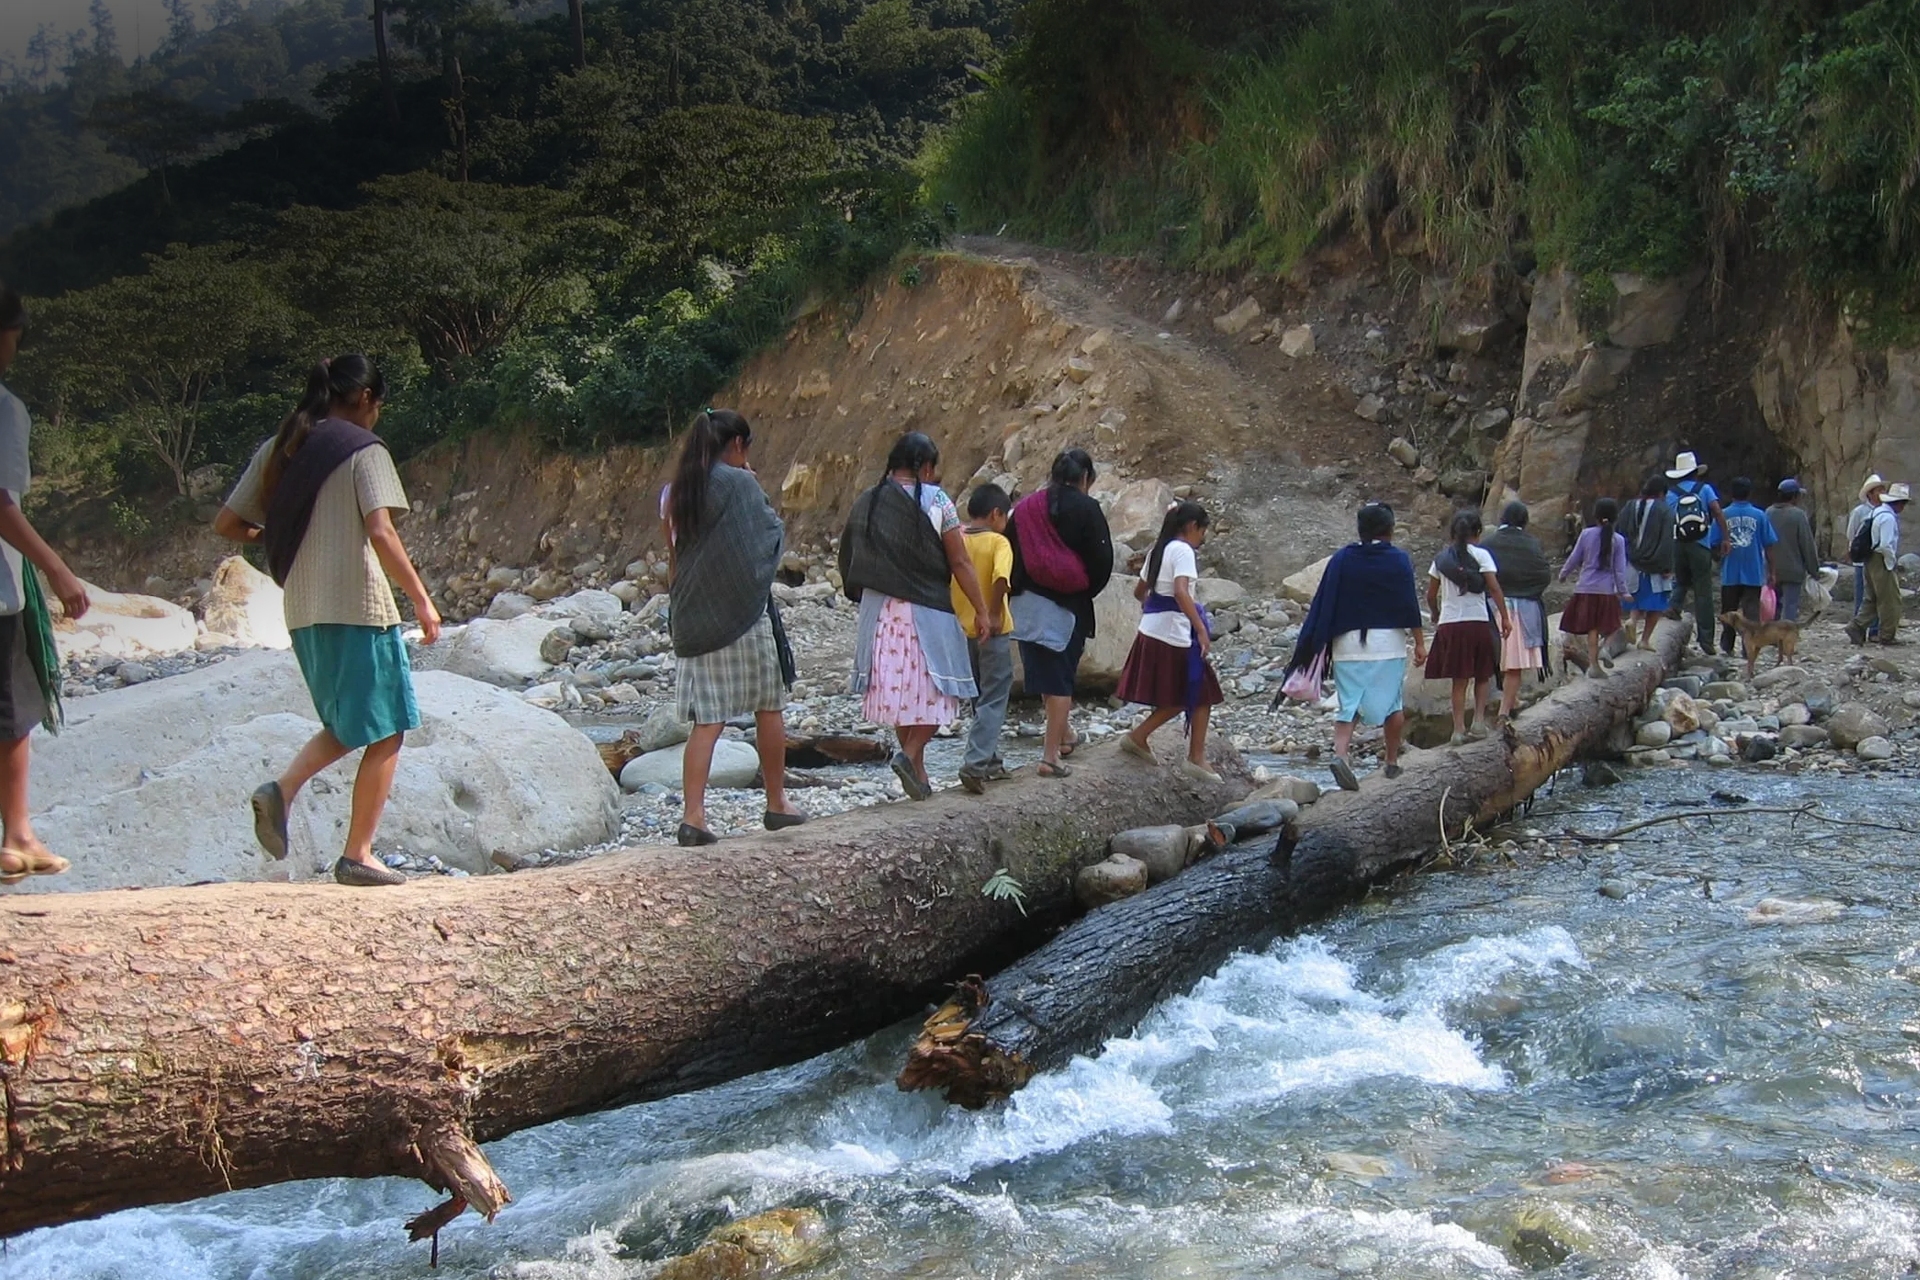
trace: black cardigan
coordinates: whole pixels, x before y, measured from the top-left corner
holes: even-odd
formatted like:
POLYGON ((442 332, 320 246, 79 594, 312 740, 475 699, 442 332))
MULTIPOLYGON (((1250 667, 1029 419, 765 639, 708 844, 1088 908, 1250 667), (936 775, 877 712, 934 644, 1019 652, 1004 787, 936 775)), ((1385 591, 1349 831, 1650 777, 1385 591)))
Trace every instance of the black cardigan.
POLYGON ((1058 603, 1075 614, 1080 634, 1090 637, 1095 634, 1093 601, 1112 578, 1114 560, 1110 529, 1099 502, 1075 487, 1056 487, 1050 497, 1050 511, 1060 539, 1079 557, 1088 572, 1089 588, 1083 593, 1062 593, 1039 587, 1026 575, 1016 521, 1009 521, 1008 536, 1014 551, 1014 565, 1010 584, 1011 594, 1033 592, 1058 603))

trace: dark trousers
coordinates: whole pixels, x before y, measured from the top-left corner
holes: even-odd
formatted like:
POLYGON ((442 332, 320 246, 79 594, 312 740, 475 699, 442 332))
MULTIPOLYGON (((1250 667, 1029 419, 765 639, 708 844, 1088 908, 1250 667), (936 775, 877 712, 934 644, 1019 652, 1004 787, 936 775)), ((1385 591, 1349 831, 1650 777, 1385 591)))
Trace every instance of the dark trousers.
MULTIPOLYGON (((1739 612, 1752 621, 1760 621, 1761 586, 1723 585, 1721 589, 1721 613, 1739 612)), ((1732 654, 1737 634, 1732 627, 1722 624, 1719 646, 1723 654, 1732 654)))
POLYGON ((1715 608, 1713 556, 1704 541, 1677 543, 1675 561, 1675 586, 1669 609, 1677 616, 1684 617, 1684 604, 1691 590, 1697 640, 1702 648, 1711 651, 1713 643, 1715 608))

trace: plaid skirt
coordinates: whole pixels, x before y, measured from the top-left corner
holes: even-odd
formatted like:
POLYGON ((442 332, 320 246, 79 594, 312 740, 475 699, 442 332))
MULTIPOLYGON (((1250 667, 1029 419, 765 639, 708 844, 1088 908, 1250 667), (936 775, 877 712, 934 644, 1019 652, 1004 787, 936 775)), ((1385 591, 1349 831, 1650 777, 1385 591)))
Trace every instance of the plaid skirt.
POLYGON ((763 614, 741 638, 716 652, 678 660, 676 708, 680 719, 698 724, 720 724, 734 718, 763 712, 785 710, 786 690, 769 617, 763 614))

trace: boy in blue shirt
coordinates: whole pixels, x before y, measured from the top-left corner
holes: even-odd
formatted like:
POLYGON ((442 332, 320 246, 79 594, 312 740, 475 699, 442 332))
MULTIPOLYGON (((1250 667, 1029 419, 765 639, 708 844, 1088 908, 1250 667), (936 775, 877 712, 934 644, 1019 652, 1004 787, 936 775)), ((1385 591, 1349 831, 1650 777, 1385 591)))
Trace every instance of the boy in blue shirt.
MULTIPOLYGON (((1757 622, 1760 617, 1761 589, 1775 582, 1772 547, 1780 540, 1767 513, 1750 502, 1753 484, 1749 477, 1737 477, 1728 484, 1732 501, 1723 511, 1727 548, 1721 566, 1721 613, 1737 610, 1757 622)), ((1731 655, 1734 651, 1735 630, 1723 625, 1720 636, 1721 653, 1731 655)))

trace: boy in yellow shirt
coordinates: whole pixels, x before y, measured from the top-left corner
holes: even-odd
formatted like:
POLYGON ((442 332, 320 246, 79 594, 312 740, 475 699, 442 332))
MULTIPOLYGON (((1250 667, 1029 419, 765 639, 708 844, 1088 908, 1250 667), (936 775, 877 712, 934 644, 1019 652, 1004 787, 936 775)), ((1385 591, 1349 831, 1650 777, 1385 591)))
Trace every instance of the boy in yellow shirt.
POLYGON ((986 639, 974 639, 974 609, 956 584, 953 588, 954 611, 967 635, 979 695, 959 777, 962 787, 971 794, 984 794, 986 782, 1010 776, 999 760, 998 747, 1012 687, 1011 628, 1006 606, 1013 563, 1012 545, 1004 535, 1011 507, 1011 497, 996 484, 984 484, 974 490, 967 505, 966 545, 988 608, 986 639))

